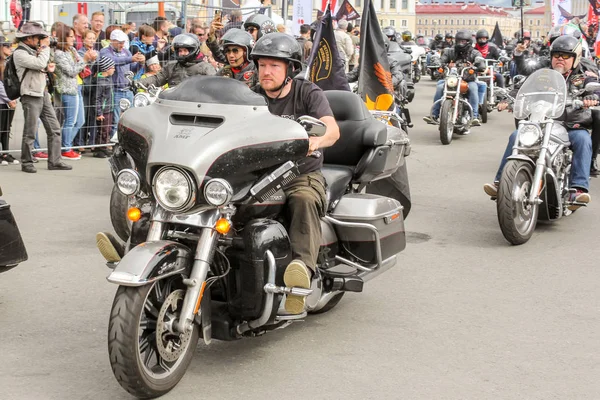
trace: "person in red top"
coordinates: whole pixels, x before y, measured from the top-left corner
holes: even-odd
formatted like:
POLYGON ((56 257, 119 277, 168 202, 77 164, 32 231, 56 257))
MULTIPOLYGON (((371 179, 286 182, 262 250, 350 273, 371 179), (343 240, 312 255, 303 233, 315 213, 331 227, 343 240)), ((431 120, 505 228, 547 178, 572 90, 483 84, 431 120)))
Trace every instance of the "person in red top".
MULTIPOLYGON (((500 56, 500 49, 493 43, 489 43, 489 35, 488 31, 484 29, 480 29, 476 34, 476 42, 475 49, 479 51, 485 59, 490 60, 499 60, 500 56)), ((505 85, 503 75, 497 72, 494 72, 495 79, 496 85, 503 88, 505 85)))

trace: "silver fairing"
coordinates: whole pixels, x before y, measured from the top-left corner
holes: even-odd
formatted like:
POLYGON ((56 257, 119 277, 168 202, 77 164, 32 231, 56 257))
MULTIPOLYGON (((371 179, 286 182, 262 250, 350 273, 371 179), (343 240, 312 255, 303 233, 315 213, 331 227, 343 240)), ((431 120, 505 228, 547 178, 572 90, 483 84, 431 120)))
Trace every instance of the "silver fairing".
MULTIPOLYGON (((266 105, 256 105, 256 97, 253 105, 202 103, 187 101, 169 100, 162 98, 148 107, 131 109, 124 113, 120 122, 120 139, 125 149, 135 160, 138 168, 148 182, 152 179, 152 174, 159 166, 168 165, 178 166, 192 172, 199 187, 205 179, 218 178, 231 179, 248 183, 248 174, 278 165, 289 160, 294 161, 306 156, 308 148, 308 137, 304 128, 294 121, 272 115, 266 105)), ((230 80, 212 77, 220 82, 230 80)), ((239 90, 250 90, 245 86, 239 90)))

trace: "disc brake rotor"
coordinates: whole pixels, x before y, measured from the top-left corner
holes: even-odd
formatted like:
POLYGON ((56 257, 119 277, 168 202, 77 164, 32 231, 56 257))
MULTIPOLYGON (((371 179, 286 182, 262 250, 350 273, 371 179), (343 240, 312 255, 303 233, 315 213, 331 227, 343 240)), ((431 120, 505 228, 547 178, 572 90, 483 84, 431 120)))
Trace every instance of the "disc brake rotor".
POLYGON ((192 331, 184 333, 175 333, 170 330, 167 324, 172 326, 172 322, 178 317, 179 305, 183 302, 185 291, 180 289, 169 294, 160 309, 157 322, 156 333, 156 340, 158 353, 162 359, 168 362, 173 362, 177 360, 186 349, 192 335, 192 331))

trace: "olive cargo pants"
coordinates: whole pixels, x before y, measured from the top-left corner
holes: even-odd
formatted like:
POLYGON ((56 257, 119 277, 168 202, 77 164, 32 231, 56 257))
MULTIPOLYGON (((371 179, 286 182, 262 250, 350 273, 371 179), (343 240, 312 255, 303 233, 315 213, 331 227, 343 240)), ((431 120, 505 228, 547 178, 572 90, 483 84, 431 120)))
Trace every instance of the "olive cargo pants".
POLYGON ((287 198, 285 214, 288 224, 288 233, 290 237, 293 258, 301 260, 311 269, 315 271, 321 240, 321 217, 325 215, 327 204, 325 187, 326 187, 325 179, 320 171, 316 171, 300 175, 289 183, 284 189, 287 198))

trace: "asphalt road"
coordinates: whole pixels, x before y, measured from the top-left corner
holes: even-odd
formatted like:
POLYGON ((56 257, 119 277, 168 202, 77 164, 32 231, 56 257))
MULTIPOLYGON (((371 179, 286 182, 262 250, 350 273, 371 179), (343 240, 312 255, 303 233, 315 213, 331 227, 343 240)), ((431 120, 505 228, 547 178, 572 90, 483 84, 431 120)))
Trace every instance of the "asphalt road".
MULTIPOLYGON (((436 128, 421 121, 431 105, 434 83, 426 79, 417 85, 417 96, 411 107, 416 126, 409 132, 414 149, 408 160, 414 206, 406 223, 409 242, 396 267, 367 284, 362 294, 348 294, 333 311, 258 338, 198 346, 196 356, 182 382, 164 399, 263 399, 271 397, 297 399, 600 399, 600 302, 597 239, 600 235, 600 193, 598 180, 592 182, 590 206, 557 223, 539 226, 529 243, 514 248, 505 241, 498 226, 494 204, 483 192, 482 183, 491 182, 513 124, 511 114, 493 112, 488 124, 473 129, 471 135, 455 139, 450 146, 441 146, 436 128)), ((0 184, 17 218, 29 253, 29 261, 0 276, 0 399, 130 399, 114 379, 107 356, 107 321, 116 287, 105 280, 108 272, 94 242, 95 232, 111 229, 108 213, 109 193, 112 185, 107 162, 86 156, 75 162, 73 171, 48 171, 41 162, 37 175, 23 174, 15 166, 0 167, 0 184)), ((20 117, 15 132, 20 136, 20 117)))

